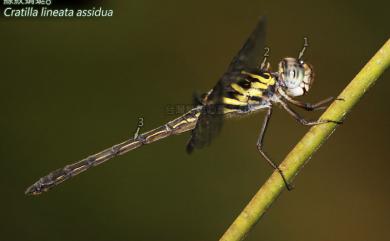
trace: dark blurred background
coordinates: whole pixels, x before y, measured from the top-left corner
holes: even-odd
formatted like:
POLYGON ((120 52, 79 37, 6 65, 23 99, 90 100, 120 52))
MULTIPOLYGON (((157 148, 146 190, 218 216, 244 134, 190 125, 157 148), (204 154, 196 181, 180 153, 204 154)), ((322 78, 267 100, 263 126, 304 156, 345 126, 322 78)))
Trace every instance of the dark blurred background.
MULTIPOLYGON (((274 67, 284 56, 297 56, 305 36, 309 37, 310 46, 305 58, 316 67, 316 80, 310 94, 303 99, 313 102, 339 93, 389 37, 388 13, 389 1, 250 1, 229 1, 133 0, 129 1, 97 1, 96 6, 115 9, 113 18, 69 19, 0 19, 2 53, 1 57, 0 136, 1 240, 77 241, 82 240, 106 241, 111 240, 217 240, 239 213, 272 171, 256 150, 255 145, 264 113, 226 122, 223 131, 210 147, 188 156, 184 150, 189 134, 173 137, 124 155, 77 177, 38 197, 24 196, 24 189, 47 173, 132 136, 139 117, 145 117, 144 130, 154 128, 174 117, 166 113, 166 105, 190 103, 194 91, 206 91, 213 86, 250 33, 261 15, 268 16, 267 42, 271 49, 271 61, 274 67)), ((284 192, 245 240, 290 241, 335 240, 389 240, 390 210, 389 151, 389 72, 386 72, 347 117, 344 123, 320 149, 296 179, 294 192, 284 192)), ((280 109, 275 111, 264 146, 274 160, 280 161, 307 130, 280 109)), ((319 116, 319 112, 305 115, 312 118, 319 116)))

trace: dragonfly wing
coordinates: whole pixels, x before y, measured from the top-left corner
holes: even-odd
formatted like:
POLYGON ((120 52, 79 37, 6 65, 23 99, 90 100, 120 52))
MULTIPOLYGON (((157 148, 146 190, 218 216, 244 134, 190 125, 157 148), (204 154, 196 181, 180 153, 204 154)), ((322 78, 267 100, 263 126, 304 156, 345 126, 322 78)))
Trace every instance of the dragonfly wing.
POLYGON ((211 143, 212 139, 219 133, 222 127, 223 123, 223 105, 221 105, 224 92, 222 81, 219 81, 217 84, 207 96, 200 115, 197 121, 196 126, 192 131, 191 137, 187 145, 187 152, 191 154, 194 149, 199 149, 204 147, 211 143))
POLYGON ((252 70, 257 68, 259 64, 259 59, 263 56, 265 40, 265 30, 266 20, 263 16, 259 21, 255 29, 236 56, 233 59, 228 69, 212 90, 202 102, 203 107, 200 115, 197 121, 196 127, 192 131, 192 135, 187 145, 187 152, 190 153, 195 149, 199 149, 204 147, 211 143, 212 139, 219 133, 222 128, 223 122, 223 108, 224 110, 223 98, 227 90, 229 90, 231 83, 237 81, 237 79, 240 74, 241 70, 252 70))
POLYGON ((229 66, 228 71, 235 71, 233 70, 239 71, 244 69, 249 70, 257 69, 260 64, 260 59, 263 57, 265 44, 266 34, 266 17, 261 17, 254 30, 249 37, 243 46, 237 54, 233 59, 229 66))

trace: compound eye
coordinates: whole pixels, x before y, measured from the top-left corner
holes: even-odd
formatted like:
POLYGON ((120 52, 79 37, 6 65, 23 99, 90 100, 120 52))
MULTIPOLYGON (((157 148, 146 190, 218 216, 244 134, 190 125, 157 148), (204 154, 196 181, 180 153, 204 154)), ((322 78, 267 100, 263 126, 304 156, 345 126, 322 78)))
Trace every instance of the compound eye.
POLYGON ((294 70, 290 70, 289 75, 290 78, 295 78, 295 71, 294 70))
POLYGON ((302 65, 304 64, 304 61, 303 60, 299 60, 299 64, 302 65))

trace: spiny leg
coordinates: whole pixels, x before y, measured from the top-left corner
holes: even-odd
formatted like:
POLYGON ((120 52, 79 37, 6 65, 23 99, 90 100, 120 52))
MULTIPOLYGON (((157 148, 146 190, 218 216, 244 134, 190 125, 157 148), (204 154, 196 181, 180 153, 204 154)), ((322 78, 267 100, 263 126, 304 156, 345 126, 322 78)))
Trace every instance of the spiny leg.
POLYGON ((321 124, 327 123, 331 123, 342 124, 342 122, 340 121, 328 120, 324 120, 310 121, 305 119, 301 116, 294 110, 285 103, 285 102, 282 101, 280 102, 284 109, 299 122, 303 125, 311 126, 321 124))
POLYGON ((313 104, 307 102, 303 102, 290 98, 286 98, 287 101, 292 104, 299 107, 304 109, 308 111, 312 111, 325 109, 327 106, 327 104, 333 100, 334 100, 334 97, 329 97, 325 99, 313 104))
POLYGON ((288 182, 285 177, 283 172, 282 171, 267 155, 264 151, 263 148, 263 142, 265 134, 270 118, 272 114, 272 107, 269 107, 265 117, 263 123, 259 136, 257 143, 257 148, 260 153, 273 168, 279 172, 284 182, 286 187, 289 191, 293 189, 293 188, 288 182))

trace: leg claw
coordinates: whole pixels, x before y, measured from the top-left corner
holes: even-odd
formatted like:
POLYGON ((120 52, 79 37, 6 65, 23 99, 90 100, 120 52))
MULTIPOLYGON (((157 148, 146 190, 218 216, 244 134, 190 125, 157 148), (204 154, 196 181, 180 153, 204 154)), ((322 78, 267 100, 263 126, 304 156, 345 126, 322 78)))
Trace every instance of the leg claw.
POLYGON ((343 121, 338 121, 325 119, 324 121, 327 123, 343 124, 343 121))
POLYGON ((294 185, 290 184, 291 183, 286 183, 286 187, 288 191, 291 191, 295 188, 294 185))

